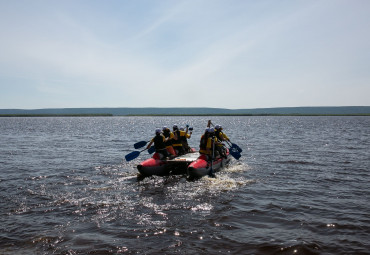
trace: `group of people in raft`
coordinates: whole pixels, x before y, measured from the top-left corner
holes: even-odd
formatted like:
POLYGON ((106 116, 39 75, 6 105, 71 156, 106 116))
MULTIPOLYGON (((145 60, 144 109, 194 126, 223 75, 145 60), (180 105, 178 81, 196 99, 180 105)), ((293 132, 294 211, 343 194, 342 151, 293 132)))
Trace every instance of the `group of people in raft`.
MULTIPOLYGON (((193 128, 186 125, 186 129, 180 128, 175 124, 172 132, 166 125, 162 129, 158 128, 155 131, 155 135, 147 146, 148 150, 154 142, 155 151, 160 154, 161 159, 171 159, 177 156, 183 155, 187 153, 193 152, 188 144, 187 139, 191 138, 193 128)), ((206 155, 209 160, 219 157, 226 157, 226 150, 223 141, 230 141, 227 135, 222 131, 223 129, 221 125, 215 125, 214 128, 210 128, 211 123, 209 121, 204 133, 200 138, 199 153, 206 155)))

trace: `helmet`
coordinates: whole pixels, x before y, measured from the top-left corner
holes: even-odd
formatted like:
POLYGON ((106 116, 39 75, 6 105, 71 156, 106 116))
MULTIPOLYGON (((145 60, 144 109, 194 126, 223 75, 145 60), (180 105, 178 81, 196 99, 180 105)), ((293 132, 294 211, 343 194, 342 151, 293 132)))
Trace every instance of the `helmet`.
POLYGON ((178 125, 176 124, 173 125, 173 130, 178 130, 178 125))
POLYGON ((159 128, 158 128, 155 130, 155 134, 159 134, 163 131, 159 128))
POLYGON ((216 125, 215 128, 217 130, 222 129, 222 126, 220 125, 216 125))
POLYGON ((180 127, 180 131, 184 131, 184 128, 182 127, 180 127))
POLYGON ((163 126, 162 130, 164 131, 168 129, 168 127, 167 126, 163 126))
POLYGON ((210 133, 214 133, 214 129, 212 128, 207 129, 210 130, 208 132, 210 133))

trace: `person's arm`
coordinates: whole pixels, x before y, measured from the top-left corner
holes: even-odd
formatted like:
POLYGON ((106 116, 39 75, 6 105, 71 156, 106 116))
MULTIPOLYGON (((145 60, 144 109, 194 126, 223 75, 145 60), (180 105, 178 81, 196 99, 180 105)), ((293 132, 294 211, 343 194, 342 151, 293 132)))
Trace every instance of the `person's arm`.
POLYGON ((169 138, 169 139, 176 140, 176 141, 180 139, 177 137, 177 133, 175 133, 171 132, 169 138))
POLYGON ((146 148, 147 149, 149 149, 153 143, 154 141, 154 139, 152 139, 146 148))
POLYGON ((187 134, 190 136, 187 138, 191 138, 192 133, 193 129, 193 127, 191 127, 189 128, 190 134, 187 134))
POLYGON ((225 133, 221 133, 223 134, 223 139, 229 141, 230 141, 230 140, 226 134, 225 133))

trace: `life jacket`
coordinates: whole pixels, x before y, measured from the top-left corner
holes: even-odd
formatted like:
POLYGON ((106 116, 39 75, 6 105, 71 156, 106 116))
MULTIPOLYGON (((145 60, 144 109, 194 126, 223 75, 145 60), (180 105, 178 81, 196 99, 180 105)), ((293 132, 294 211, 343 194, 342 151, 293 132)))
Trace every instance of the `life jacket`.
POLYGON ((216 129, 215 134, 215 135, 217 138, 218 139, 222 141, 223 141, 223 137, 224 139, 223 134, 220 130, 217 131, 216 129))
POLYGON ((180 138, 182 144, 184 147, 188 147, 188 143, 187 138, 186 134, 187 136, 186 132, 184 136, 181 136, 181 140, 180 138))
MULTIPOLYGON (((172 131, 167 130, 163 131, 163 134, 165 138, 169 138, 171 134, 171 132, 172 131)), ((165 142, 165 146, 171 146, 172 144, 172 139, 169 139, 165 142)))
POLYGON ((164 140, 165 139, 163 135, 162 134, 158 134, 153 138, 154 144, 156 151, 160 150, 165 149, 166 146, 164 140))
POLYGON ((207 149, 206 147, 207 145, 208 136, 204 134, 201 137, 200 142, 200 146, 199 144, 200 151, 201 153, 205 153, 207 149))
MULTIPOLYGON (((219 130, 217 131, 216 129, 215 134, 215 136, 218 140, 222 142, 223 141, 225 140, 223 132, 219 130)), ((219 143, 218 142, 217 146, 223 146, 223 144, 219 143)))
POLYGON ((182 146, 183 144, 182 145, 182 141, 185 137, 185 139, 187 138, 183 135, 182 134, 180 131, 181 130, 178 130, 174 131, 174 135, 175 133, 177 137, 177 140, 173 140, 173 146, 178 147, 182 146))

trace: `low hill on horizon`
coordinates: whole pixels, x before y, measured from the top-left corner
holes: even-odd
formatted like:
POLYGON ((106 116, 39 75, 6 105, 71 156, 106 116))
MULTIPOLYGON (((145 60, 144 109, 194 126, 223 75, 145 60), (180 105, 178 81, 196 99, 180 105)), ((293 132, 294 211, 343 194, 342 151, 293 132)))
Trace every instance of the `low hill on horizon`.
POLYGON ((355 115, 370 114, 370 106, 345 106, 341 107, 291 107, 269 108, 243 109, 208 108, 196 107, 191 107, 187 108, 183 107, 173 108, 154 108, 149 107, 141 108, 131 108, 127 107, 117 108, 57 108, 35 109, 30 110, 22 109, 0 109, 0 115, 80 115, 97 115, 101 114, 102 115, 107 114, 115 116, 142 115, 355 115))

